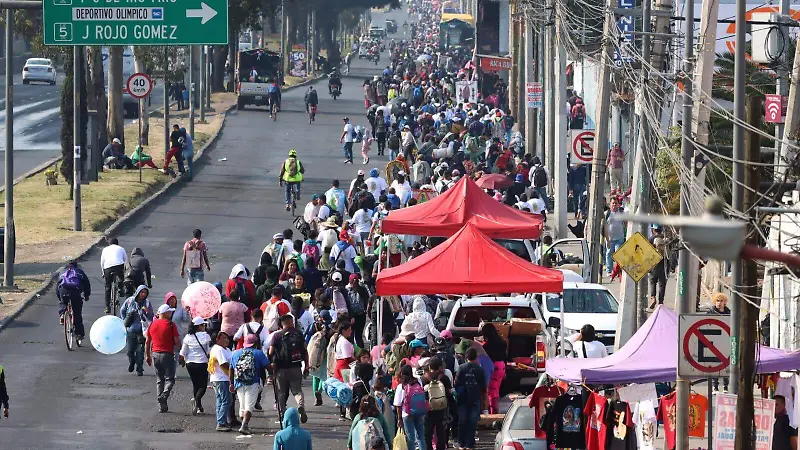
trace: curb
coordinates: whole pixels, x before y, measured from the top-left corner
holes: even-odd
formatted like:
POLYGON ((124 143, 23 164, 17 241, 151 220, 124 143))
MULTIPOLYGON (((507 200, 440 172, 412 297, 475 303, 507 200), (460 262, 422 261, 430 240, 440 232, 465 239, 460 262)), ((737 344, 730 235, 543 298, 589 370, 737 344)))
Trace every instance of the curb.
MULTIPOLYGON (((104 231, 103 235, 72 259, 81 261, 97 246, 105 241, 107 237, 124 226, 129 221, 134 218, 153 202, 182 183, 183 178, 177 177, 167 183, 160 189, 116 221, 104 231)), ((22 301, 18 308, 0 320, 0 333, 18 317, 38 298, 45 292, 51 288, 61 271, 60 269, 51 274, 36 291, 32 292, 29 297, 22 301)), ((228 114, 237 108, 235 104, 225 109, 222 125, 217 131, 195 155, 195 160, 198 161, 212 145, 216 144, 217 139, 225 127, 228 114)), ((324 77, 320 76, 287 88, 283 91, 295 89, 317 81, 324 77)), ((34 169, 43 170, 47 167, 34 169)), ((26 176, 34 175, 29 172, 26 176)))

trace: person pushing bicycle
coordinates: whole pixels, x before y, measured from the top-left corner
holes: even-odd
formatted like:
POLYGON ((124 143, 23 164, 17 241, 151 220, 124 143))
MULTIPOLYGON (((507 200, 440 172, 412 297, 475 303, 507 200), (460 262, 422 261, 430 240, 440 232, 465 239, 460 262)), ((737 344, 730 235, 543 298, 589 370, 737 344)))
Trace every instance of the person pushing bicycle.
POLYGON ((281 168, 279 179, 279 185, 283 188, 285 183, 285 198, 287 211, 296 208, 296 202, 300 196, 300 188, 303 178, 304 168, 298 157, 296 149, 290 149, 288 156, 281 168))
POLYGON ((83 301, 88 301, 91 294, 91 284, 86 274, 78 265, 76 261, 70 260, 67 264, 58 281, 56 292, 59 303, 59 309, 60 325, 64 324, 64 316, 67 309, 67 305, 71 303, 75 334, 78 341, 79 346, 85 335, 82 314, 83 301))

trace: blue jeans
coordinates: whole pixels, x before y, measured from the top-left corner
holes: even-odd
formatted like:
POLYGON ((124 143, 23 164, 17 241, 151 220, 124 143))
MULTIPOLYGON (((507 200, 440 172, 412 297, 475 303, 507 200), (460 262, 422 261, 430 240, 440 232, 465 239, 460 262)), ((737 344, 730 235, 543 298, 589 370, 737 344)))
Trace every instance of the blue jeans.
POLYGON ((624 242, 624 239, 617 239, 615 240, 609 240, 608 245, 606 249, 606 256, 605 254, 606 262, 606 271, 610 274, 613 268, 614 264, 613 255, 619 248, 624 242))
POLYGON ((144 339, 140 339, 141 333, 129 332, 127 334, 127 354, 130 364, 134 364, 137 372, 143 372, 144 354, 144 339))
POLYGON ((480 404, 468 404, 458 406, 458 446, 465 448, 475 448, 475 441, 477 425, 480 415, 480 404))
POLYGON ((584 193, 586 190, 586 184, 576 184, 572 186, 573 194, 573 199, 574 211, 575 215, 582 211, 582 207, 584 198, 584 193))
POLYGON ((293 200, 292 195, 292 191, 294 191, 294 199, 295 201, 300 198, 300 183, 296 183, 284 182, 285 198, 286 205, 290 205, 293 200))
POLYGON ((194 152, 185 150, 181 153, 186 163, 186 165, 188 180, 191 181, 193 177, 193 160, 194 152))
POLYGON ((534 192, 538 193, 539 197, 543 200, 544 200, 545 204, 548 210, 549 208, 549 203, 547 193, 547 188, 545 187, 534 187, 533 190, 534 192))
POLYGON ((353 142, 344 142, 343 145, 343 152, 346 160, 351 161, 352 161, 353 157, 353 142))
POLYGON ((232 393, 229 391, 230 381, 216 381, 212 382, 215 393, 216 400, 216 404, 215 408, 217 424, 219 426, 228 426, 228 414, 231 404, 232 393))
POLYGON ((204 272, 202 268, 189 268, 188 270, 187 285, 190 285, 195 282, 200 281, 204 281, 204 272))
POLYGON ((403 425, 405 430, 408 449, 413 450, 415 447, 415 441, 420 450, 427 450, 428 447, 425 441, 425 415, 413 416, 409 416, 402 417, 403 425))
POLYGON ((389 149, 389 157, 390 161, 392 161, 396 159, 399 153, 399 149, 395 150, 396 149, 389 149))

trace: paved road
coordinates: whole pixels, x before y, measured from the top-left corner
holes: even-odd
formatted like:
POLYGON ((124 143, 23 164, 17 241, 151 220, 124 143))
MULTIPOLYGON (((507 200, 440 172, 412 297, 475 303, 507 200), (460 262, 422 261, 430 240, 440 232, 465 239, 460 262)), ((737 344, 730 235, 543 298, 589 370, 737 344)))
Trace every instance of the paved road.
MULTIPOLYGON (((14 174, 15 178, 47 161, 60 155, 60 130, 61 126, 60 105, 60 96, 63 73, 57 75, 57 84, 53 86, 42 84, 23 85, 20 74, 14 76, 14 174)), ((5 96, 0 101, 0 184, 4 183, 5 133, 6 114, 5 109, 5 96)), ((153 95, 154 107, 162 103, 163 87, 159 82, 154 89, 153 95)), ((4 77, 0 77, 0 89, 5 89, 4 77)), ((125 123, 132 123, 133 119, 128 119, 125 123)))
MULTIPOLYGON (((282 191, 277 184, 277 170, 289 148, 296 148, 308 171, 303 188, 303 205, 312 193, 326 190, 335 176, 347 183, 361 165, 343 165, 339 142, 342 126, 341 116, 348 115, 365 125, 362 95, 359 79, 346 79, 342 97, 335 102, 323 94, 316 124, 309 126, 302 105, 303 89, 284 94, 284 110, 274 124, 264 110, 254 109, 233 113, 227 120, 219 141, 202 159, 195 181, 174 194, 157 202, 141 218, 121 232, 120 242, 129 250, 136 246, 143 248, 157 275, 151 299, 158 304, 166 291, 182 292, 184 285, 177 272, 181 246, 196 226, 203 230, 212 256, 212 271, 207 280, 226 280, 232 265, 241 261, 253 269, 263 247, 274 233, 290 226, 291 218, 282 208, 282 191)), ((187 413, 191 385, 185 372, 181 370, 168 415, 156 413, 155 380, 150 370, 141 379, 126 372, 126 355, 105 356, 87 347, 68 353, 63 343, 63 331, 57 325, 55 295, 47 292, 0 335, 0 363, 5 367, 10 391, 12 420, 0 420, 0 433, 7 448, 211 448, 242 448, 235 434, 214 433, 212 415, 193 417, 187 413)), ((335 409, 329 402, 322 408, 309 407, 311 428, 317 448, 343 448, 349 426, 336 420, 335 409)), ((87 327, 103 313, 98 251, 84 264, 96 292, 84 309, 87 327)), ((272 439, 259 433, 275 433, 274 412, 258 413, 251 426, 260 434, 243 441, 253 447, 271 445, 272 439)), ((358 74, 372 74, 378 70, 362 61, 353 64, 358 74)), ((205 411, 213 411, 213 392, 205 396, 205 411)), ((387 161, 383 156, 368 167, 383 167, 387 161)), ((325 81, 317 84, 320 91, 326 92, 325 81)))

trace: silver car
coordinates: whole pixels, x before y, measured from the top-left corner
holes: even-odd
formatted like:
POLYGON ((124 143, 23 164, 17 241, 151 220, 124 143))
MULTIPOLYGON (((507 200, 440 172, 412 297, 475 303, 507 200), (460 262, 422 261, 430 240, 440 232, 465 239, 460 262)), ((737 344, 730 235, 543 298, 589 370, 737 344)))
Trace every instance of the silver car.
POLYGON ((521 398, 513 401, 506 414, 502 424, 497 423, 496 428, 498 431, 495 440, 494 450, 547 450, 546 440, 536 438, 534 428, 534 410, 528 406, 529 400, 526 398, 521 398))
POLYGON ((22 71, 22 78, 23 84, 28 84, 31 82, 45 82, 55 86, 56 82, 56 70, 50 59, 42 58, 31 58, 26 61, 22 71))

